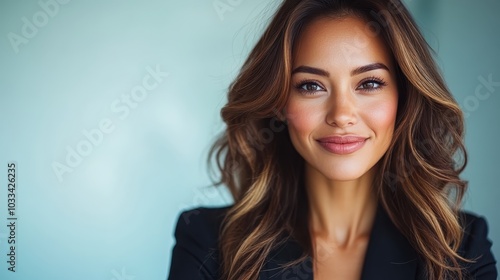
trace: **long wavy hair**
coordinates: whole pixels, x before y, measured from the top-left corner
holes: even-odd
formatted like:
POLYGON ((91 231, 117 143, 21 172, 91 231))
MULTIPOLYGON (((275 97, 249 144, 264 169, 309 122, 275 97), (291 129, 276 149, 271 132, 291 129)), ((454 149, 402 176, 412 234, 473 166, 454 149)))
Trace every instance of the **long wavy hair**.
POLYGON ((467 158, 463 140, 464 128, 463 114, 446 85, 433 59, 431 51, 409 12, 399 0, 284 0, 246 60, 238 75, 229 87, 227 104, 221 109, 221 116, 227 127, 212 145, 208 157, 209 170, 214 157, 220 174, 214 185, 225 185, 233 196, 234 204, 229 210, 222 225, 220 239, 220 254, 223 279, 257 279, 261 269, 271 251, 291 238, 301 245, 304 253, 300 261, 312 255, 313 250, 307 226, 308 204, 304 184, 304 160, 294 148, 280 114, 285 106, 289 95, 293 51, 294 44, 304 26, 319 16, 358 16, 365 20, 367 29, 383 38, 396 63, 399 98, 395 129, 391 145, 379 162, 381 172, 376 177, 374 183, 379 200, 393 222, 416 250, 423 261, 428 279, 463 279, 461 264, 468 261, 456 253, 463 234, 458 210, 468 184, 458 176, 466 166, 467 158))

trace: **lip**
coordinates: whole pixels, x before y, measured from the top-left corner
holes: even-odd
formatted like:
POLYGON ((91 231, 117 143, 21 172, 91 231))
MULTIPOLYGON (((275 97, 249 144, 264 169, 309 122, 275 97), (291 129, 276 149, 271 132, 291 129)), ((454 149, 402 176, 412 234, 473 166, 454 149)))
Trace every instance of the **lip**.
POLYGON ((347 135, 345 136, 333 136, 321 138, 317 140, 318 142, 323 148, 332 153, 341 155, 354 153, 355 152, 363 147, 365 143, 368 138, 360 136, 352 135, 347 135))

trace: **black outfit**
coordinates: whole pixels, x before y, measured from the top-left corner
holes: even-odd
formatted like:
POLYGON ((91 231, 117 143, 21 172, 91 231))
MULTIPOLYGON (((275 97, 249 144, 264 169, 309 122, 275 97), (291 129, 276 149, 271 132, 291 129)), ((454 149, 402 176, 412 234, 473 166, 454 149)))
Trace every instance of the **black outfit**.
MULTIPOLYGON (((175 231, 176 243, 172 252, 171 266, 168 280, 214 280, 219 279, 218 242, 220 225, 228 207, 221 208, 198 208, 183 212, 180 216, 175 231)), ((383 208, 379 206, 371 233, 362 270, 361 280, 375 279, 390 280, 425 279, 424 272, 424 264, 418 257, 416 252, 406 239, 394 225, 383 208)), ((472 279, 485 280, 495 280, 497 276, 496 261, 491 251, 492 242, 487 238, 488 228, 485 219, 471 213, 461 212, 461 216, 465 221, 465 233, 459 251, 461 255, 469 259, 479 257, 478 262, 466 264, 466 270, 472 279)), ((260 272, 260 280, 270 279, 291 280, 313 280, 312 257, 297 265, 282 271, 280 265, 301 257, 301 247, 295 242, 291 240, 275 250, 268 258, 260 272)))

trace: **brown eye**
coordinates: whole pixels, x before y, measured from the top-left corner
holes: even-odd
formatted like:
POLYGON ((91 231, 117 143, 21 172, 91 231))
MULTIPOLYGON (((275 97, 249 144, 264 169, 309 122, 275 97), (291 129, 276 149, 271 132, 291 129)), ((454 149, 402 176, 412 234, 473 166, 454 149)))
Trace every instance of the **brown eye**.
POLYGON ((370 81, 371 82, 366 82, 361 85, 360 88, 365 89, 375 89, 380 87, 380 84, 378 82, 370 81))
POLYGON ((316 92, 320 91, 324 91, 325 89, 315 81, 303 81, 298 83, 297 83, 295 87, 298 91, 304 94, 313 94, 316 92))
POLYGON ((373 77, 372 77, 365 80, 359 85, 358 89, 367 91, 378 90, 387 84, 383 80, 373 77))
POLYGON ((315 91, 323 89, 318 85, 314 83, 306 83, 301 86, 302 91, 303 90, 308 91, 315 91))

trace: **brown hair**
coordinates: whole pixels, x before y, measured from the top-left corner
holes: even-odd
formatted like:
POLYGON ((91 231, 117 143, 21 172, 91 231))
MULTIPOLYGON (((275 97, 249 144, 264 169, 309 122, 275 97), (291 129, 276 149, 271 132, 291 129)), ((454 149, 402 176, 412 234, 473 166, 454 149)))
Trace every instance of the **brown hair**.
POLYGON ((287 101, 290 88, 293 46, 304 26, 317 16, 360 16, 367 21, 367 30, 382 37, 396 61, 398 73, 398 110, 394 135, 390 147, 379 163, 381 172, 374 181, 379 199, 392 220, 417 251, 424 262, 428 279, 463 278, 460 263, 466 260, 456 253, 463 234, 458 212, 467 184, 458 177, 465 167, 467 159, 463 141, 463 114, 445 84, 435 64, 429 48, 408 11, 399 0, 286 0, 281 5, 248 57, 239 74, 229 88, 227 104, 220 111, 227 128, 210 149, 208 161, 209 167, 213 156, 222 175, 215 185, 226 184, 234 199, 234 206, 229 210, 222 226, 220 247, 223 279, 256 279, 269 253, 289 238, 297 240, 305 250, 301 261, 312 253, 311 240, 306 226, 308 206, 303 181, 304 161, 294 148, 284 125, 278 118, 287 101))

